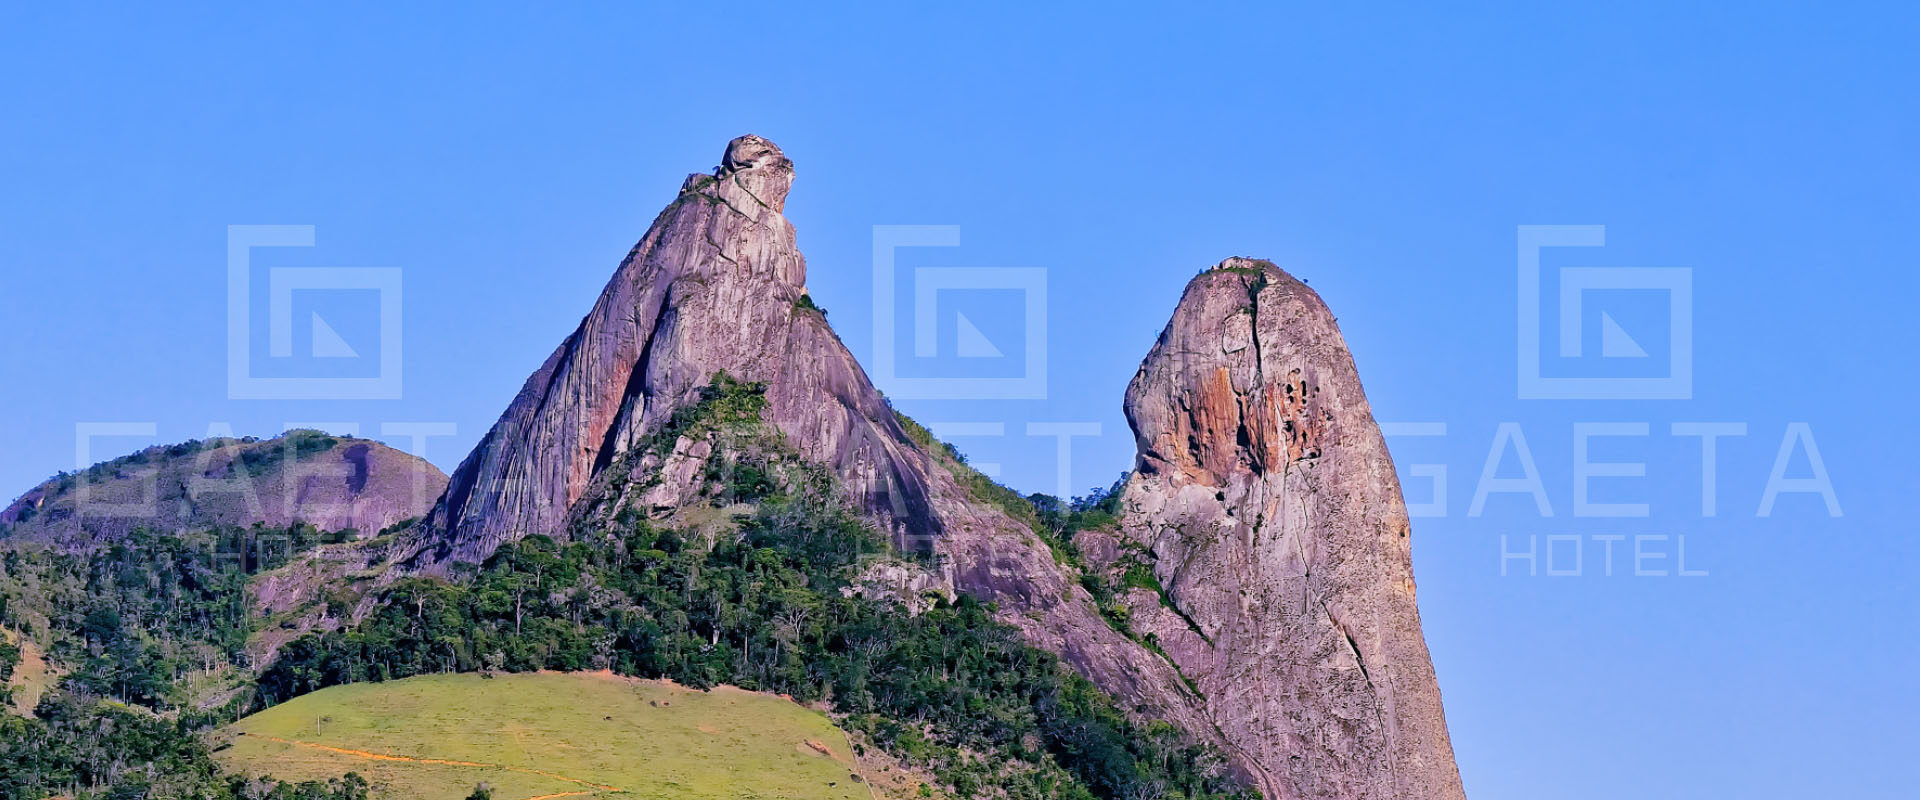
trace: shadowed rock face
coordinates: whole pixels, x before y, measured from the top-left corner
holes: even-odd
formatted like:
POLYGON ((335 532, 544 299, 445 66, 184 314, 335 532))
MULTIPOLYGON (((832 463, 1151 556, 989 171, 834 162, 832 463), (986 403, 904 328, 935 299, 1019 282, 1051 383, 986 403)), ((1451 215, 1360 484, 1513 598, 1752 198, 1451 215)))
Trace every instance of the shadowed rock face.
POLYGON ((222 439, 155 447, 41 484, 0 512, 0 540, 53 545, 68 550, 82 550, 121 539, 138 527, 169 533, 261 525, 280 529, 302 521, 326 532, 353 528, 364 537, 425 514, 447 486, 447 477, 425 460, 372 441, 297 430, 272 440, 222 439))
MULTIPOLYGON (((947 464, 914 443, 819 312, 801 303, 806 268, 782 209, 793 175, 792 163, 770 141, 750 136, 734 140, 714 174, 694 174, 619 268, 578 329, 538 369, 488 435, 456 471, 448 491, 403 557, 411 569, 438 571, 455 561, 481 561, 503 543, 536 533, 566 538, 568 521, 601 473, 636 460, 620 458, 671 419, 718 371, 766 385, 766 417, 802 454, 833 469, 856 506, 902 546, 932 550, 945 557, 935 583, 998 604, 999 616, 1040 647, 1054 651, 1137 712, 1173 722, 1209 741, 1218 741, 1170 663, 1108 626, 1092 599, 1026 525, 968 494, 947 464)), ((679 455, 623 468, 655 469, 644 502, 664 503, 698 494, 697 471, 675 469, 679 455)))
POLYGON ((804 293, 805 265, 783 212, 794 166, 771 141, 748 135, 732 142, 714 174, 695 174, 620 265, 586 318, 528 381, 502 417, 452 477, 448 491, 401 557, 408 569, 432 571, 485 558, 504 543, 538 533, 565 539, 609 472, 623 469, 649 487, 632 501, 658 512, 699 494, 704 443, 682 440, 666 458, 626 459, 720 372, 766 385, 766 419, 806 456, 834 470, 853 503, 899 544, 943 555, 937 575, 874 576, 897 584, 960 591, 997 604, 999 617, 1039 647, 1054 651, 1132 711, 1169 722, 1221 748, 1268 797, 1450 797, 1459 793, 1412 600, 1399 495, 1344 349, 1316 297, 1265 264, 1198 280, 1129 395, 1129 415, 1141 433, 1143 470, 1127 495, 1136 507, 1124 533, 1152 543, 1161 577, 1208 631, 1204 639, 1159 604, 1136 610, 1208 697, 1192 692, 1172 663, 1110 626, 1077 578, 1026 525, 965 490, 951 463, 915 443, 804 293), (1253 533, 1233 524, 1268 501, 1281 503, 1253 533), (1315 601, 1310 625, 1282 615, 1283 597, 1299 607, 1303 596, 1315 601), (1217 362, 1218 369, 1172 357, 1186 349, 1217 362), (1331 526, 1319 515, 1361 514, 1349 527, 1331 526), (1264 311, 1234 319, 1258 294, 1264 311), (1313 566, 1312 582, 1284 582, 1313 566), (1376 527, 1400 538, 1374 542, 1376 527))
POLYGON ((1415 599, 1407 518, 1394 469, 1333 316, 1315 293, 1268 262, 1231 258, 1191 281, 1171 321, 1127 390, 1125 410, 1138 442, 1138 468, 1125 490, 1120 536, 1144 548, 1173 609, 1141 592, 1132 597, 1135 629, 1155 636, 1207 699, 1206 712, 1268 798, 1463 798, 1415 599))
POLYGON ((562 535, 569 512, 599 472, 690 402, 718 371, 767 384, 768 418, 813 458, 835 467, 862 505, 902 527, 938 528, 930 512, 924 466, 907 457, 905 438, 893 415, 817 310, 803 306, 805 262, 795 245, 794 229, 781 213, 794 174, 793 165, 771 141, 748 135, 732 141, 715 173, 690 175, 679 195, 626 257, 581 325, 532 376, 484 440, 455 472, 448 493, 429 519, 428 528, 438 534, 429 562, 482 560, 502 543, 532 534, 562 535))

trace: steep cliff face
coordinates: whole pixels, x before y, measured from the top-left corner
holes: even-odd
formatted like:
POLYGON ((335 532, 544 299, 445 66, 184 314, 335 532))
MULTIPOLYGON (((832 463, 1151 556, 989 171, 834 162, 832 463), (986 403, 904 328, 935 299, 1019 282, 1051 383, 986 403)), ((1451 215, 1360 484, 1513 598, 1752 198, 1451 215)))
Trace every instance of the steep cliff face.
POLYGON ((1191 281, 1171 321, 1127 390, 1125 408, 1140 450, 1135 474, 1124 491, 1120 531, 1098 568, 1147 567, 1162 591, 1132 590, 1133 627, 1155 638, 1207 698, 1206 713, 1270 798, 1462 798, 1461 788, 1415 600, 1408 522, 1394 469, 1332 314, 1311 289, 1265 261, 1230 259, 1191 281))
POLYGON ((454 474, 449 491, 427 526, 442 533, 434 559, 479 560, 507 541, 533 533, 560 534, 570 510, 600 471, 689 402, 717 371, 768 384, 768 419, 786 431, 809 455, 834 466, 866 505, 904 523, 929 524, 925 471, 907 459, 901 430, 858 366, 804 295, 805 264, 782 211, 794 172, 792 163, 770 141, 748 135, 732 142, 715 174, 694 174, 621 264, 580 326, 532 376, 490 433, 454 474))
POLYGON ((832 468, 854 504, 902 547, 935 551, 940 557, 939 584, 998 604, 999 614, 1037 645, 1054 651, 1131 707, 1217 742, 1194 697, 1167 661, 1108 625, 1077 580, 1060 567, 1031 528, 971 494, 961 483, 965 468, 915 442, 804 293, 805 264, 783 210, 794 166, 772 142, 749 135, 733 141, 713 174, 694 174, 620 266, 585 319, 528 381, 497 424, 452 476, 451 486, 402 560, 412 569, 438 571, 453 563, 480 561, 504 543, 535 533, 567 538, 572 519, 610 470, 629 470, 647 490, 626 500, 662 512, 698 491, 700 443, 687 442, 664 461, 622 458, 690 403, 717 372, 766 385, 766 419, 808 458, 832 468))
POLYGON ((712 442, 684 438, 664 450, 644 447, 720 373, 766 386, 763 418, 810 461, 832 468, 850 502, 901 546, 937 554, 933 573, 874 575, 876 583, 967 593, 997 604, 1001 619, 1065 660, 1137 713, 1165 720, 1223 749, 1235 767, 1269 798, 1460 798, 1461 793, 1413 598, 1406 519, 1391 465, 1332 317, 1312 292, 1265 262, 1232 260, 1196 279, 1127 394, 1127 410, 1142 450, 1120 528, 1075 539, 1096 570, 1149 569, 1162 590, 1132 589, 1130 631, 1109 623, 1070 566, 1061 564, 1033 529, 981 492, 977 477, 896 416, 805 294, 805 265, 783 212, 794 166, 774 144, 750 135, 733 141, 715 172, 693 175, 621 264, 582 323, 534 374, 484 440, 456 471, 445 497, 396 555, 407 570, 435 571, 485 558, 504 543, 529 535, 584 536, 611 505, 665 517, 707 489, 712 442))

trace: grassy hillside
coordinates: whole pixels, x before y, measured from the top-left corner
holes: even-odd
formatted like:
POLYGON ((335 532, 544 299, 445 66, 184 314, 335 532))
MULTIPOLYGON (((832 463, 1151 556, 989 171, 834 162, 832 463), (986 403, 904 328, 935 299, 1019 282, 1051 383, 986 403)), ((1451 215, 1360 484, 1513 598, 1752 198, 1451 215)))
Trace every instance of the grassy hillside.
POLYGON ((846 736, 826 716, 774 696, 721 687, 706 693, 667 682, 629 679, 602 673, 526 673, 487 678, 472 674, 451 674, 327 688, 249 716, 229 727, 216 757, 227 770, 288 780, 322 779, 354 771, 370 780, 375 797, 462 800, 482 781, 490 785, 497 800, 555 797, 869 799, 869 788, 851 776, 857 768, 846 736))
POLYGON ((1217 754, 1164 723, 1137 719, 1050 653, 1033 647, 994 610, 963 594, 909 615, 892 598, 847 590, 879 560, 920 569, 847 506, 832 474, 795 453, 779 432, 760 422, 761 389, 720 376, 692 406, 627 454, 589 498, 566 540, 529 536, 448 577, 407 576, 361 598, 339 583, 316 599, 341 614, 361 599, 373 601, 348 629, 301 631, 259 614, 249 600, 289 557, 324 544, 312 527, 219 529, 198 537, 137 530, 83 552, 0 540, 0 624, 45 640, 59 680, 30 718, 0 713, 0 800, 151 798, 155 800, 369 800, 366 781, 313 781, 350 773, 375 779, 380 797, 465 798, 484 781, 498 800, 586 796, 866 798, 872 788, 894 800, 933 795, 1071 800, 1246 800, 1217 754), (626 502, 647 483, 624 484, 630 460, 658 456, 689 439, 713 444, 704 486, 665 519, 626 502), (830 704, 845 730, 858 737, 865 784, 855 782, 846 740, 826 719, 771 694, 830 704), (256 674, 243 646, 280 630, 295 636, 256 674), (580 675, 585 669, 672 680, 689 687, 746 687, 699 694, 670 685, 580 675), (273 785, 226 774, 233 770, 306 783, 273 785), (215 736, 209 735, 249 709, 269 709, 215 736), (755 701, 779 711, 740 710, 755 701))
POLYGON ((894 600, 848 591, 856 576, 884 558, 917 570, 846 503, 831 473, 795 453, 779 431, 758 421, 764 390, 718 375, 694 405, 602 473, 609 477, 579 501, 568 542, 537 535, 508 544, 452 581, 415 577, 392 582, 351 630, 312 632, 288 642, 255 681, 256 699, 269 706, 330 686, 443 673, 599 670, 702 687, 732 685, 829 704, 865 742, 932 776, 954 796, 1124 800, 1145 797, 1221 800, 1249 797, 1214 752, 1164 722, 1137 719, 1052 653, 1035 648, 995 610, 964 594, 909 615, 894 600), (630 460, 656 457, 690 439, 712 443, 700 496, 681 500, 677 515, 657 521, 631 503, 655 478, 640 476, 629 486, 630 460), (687 508, 738 508, 726 528, 685 525, 687 508))

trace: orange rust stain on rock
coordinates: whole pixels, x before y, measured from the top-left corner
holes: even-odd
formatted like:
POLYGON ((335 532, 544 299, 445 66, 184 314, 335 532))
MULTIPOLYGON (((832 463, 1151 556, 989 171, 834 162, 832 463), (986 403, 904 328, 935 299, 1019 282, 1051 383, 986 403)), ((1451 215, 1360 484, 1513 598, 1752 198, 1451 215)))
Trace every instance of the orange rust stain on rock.
POLYGON ((1232 469, 1236 448, 1236 435, 1240 425, 1240 402, 1233 388, 1230 372, 1226 366, 1215 368, 1200 384, 1189 412, 1192 426, 1190 438, 1194 446, 1193 465, 1211 477, 1223 476, 1232 469))
POLYGON ((1222 483, 1232 473, 1250 468, 1257 474, 1283 470, 1293 462, 1320 457, 1329 414, 1320 404, 1317 387, 1311 386, 1299 369, 1292 370, 1282 379, 1263 383, 1244 395, 1235 391, 1228 366, 1216 366, 1201 376, 1180 399, 1185 413, 1175 415, 1176 435, 1185 446, 1169 450, 1175 466, 1189 479, 1212 484, 1222 483))

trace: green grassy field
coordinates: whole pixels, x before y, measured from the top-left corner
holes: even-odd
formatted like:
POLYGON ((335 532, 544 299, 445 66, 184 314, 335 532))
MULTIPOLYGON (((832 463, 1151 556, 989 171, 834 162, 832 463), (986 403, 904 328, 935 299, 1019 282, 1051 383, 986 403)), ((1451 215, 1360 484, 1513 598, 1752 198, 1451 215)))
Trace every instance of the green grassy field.
POLYGON ((355 771, 372 782, 376 797, 462 800, 482 781, 492 786, 495 800, 568 797, 643 798, 789 798, 796 800, 870 800, 869 787, 852 777, 858 769, 846 736, 824 715, 778 697, 724 687, 706 693, 666 682, 633 680, 602 673, 538 674, 485 677, 469 673, 327 688, 242 719, 225 730, 216 757, 229 772, 291 780, 320 779, 355 771))

